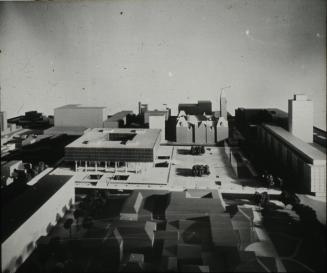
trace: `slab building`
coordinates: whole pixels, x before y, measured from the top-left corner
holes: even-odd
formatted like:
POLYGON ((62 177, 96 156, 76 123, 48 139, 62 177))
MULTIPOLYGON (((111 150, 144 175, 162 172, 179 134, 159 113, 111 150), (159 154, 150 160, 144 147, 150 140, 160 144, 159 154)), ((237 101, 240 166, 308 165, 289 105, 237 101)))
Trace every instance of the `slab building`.
POLYGON ((55 108, 54 113, 54 127, 77 127, 96 128, 103 127, 103 123, 107 118, 106 111, 106 107, 98 106, 100 107, 94 106, 85 106, 77 104, 71 104, 69 105, 65 105, 61 107, 55 108))
POLYGON ((291 174, 292 178, 299 186, 303 188, 308 192, 315 194, 317 196, 326 196, 326 154, 317 149, 280 127, 266 124, 258 127, 258 143, 266 152, 267 156, 273 157, 284 168, 285 172, 291 174))

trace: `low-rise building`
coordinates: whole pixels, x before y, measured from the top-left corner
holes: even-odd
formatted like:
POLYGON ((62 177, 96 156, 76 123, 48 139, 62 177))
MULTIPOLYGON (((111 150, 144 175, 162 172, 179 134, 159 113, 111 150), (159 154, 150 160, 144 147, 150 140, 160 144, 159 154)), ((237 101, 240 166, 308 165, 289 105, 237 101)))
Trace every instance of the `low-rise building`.
POLYGON ((153 115, 151 114, 149 117, 149 128, 152 129, 160 129, 161 131, 161 142, 163 142, 165 141, 166 129, 165 131, 166 123, 166 115, 165 113, 157 114, 157 113, 153 115))
POLYGON ((83 166, 85 171, 90 170, 106 170, 110 163, 114 163, 116 168, 123 165, 126 171, 131 167, 137 170, 146 169, 148 165, 152 166, 161 140, 161 130, 157 129, 137 129, 117 128, 113 129, 105 128, 94 128, 76 140, 65 147, 65 160, 68 161, 75 162, 75 170, 79 169, 83 166))

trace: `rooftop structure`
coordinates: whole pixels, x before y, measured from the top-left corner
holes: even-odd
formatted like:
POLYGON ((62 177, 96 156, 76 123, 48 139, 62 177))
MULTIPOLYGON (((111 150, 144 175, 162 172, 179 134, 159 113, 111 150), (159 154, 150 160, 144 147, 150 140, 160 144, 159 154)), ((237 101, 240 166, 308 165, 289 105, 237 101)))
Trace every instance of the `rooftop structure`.
POLYGON ((79 127, 96 128, 103 127, 103 122, 107 119, 106 112, 106 107, 100 106, 86 106, 78 104, 68 104, 70 105, 65 105, 54 109, 54 123, 55 127, 70 127, 72 126, 79 127))

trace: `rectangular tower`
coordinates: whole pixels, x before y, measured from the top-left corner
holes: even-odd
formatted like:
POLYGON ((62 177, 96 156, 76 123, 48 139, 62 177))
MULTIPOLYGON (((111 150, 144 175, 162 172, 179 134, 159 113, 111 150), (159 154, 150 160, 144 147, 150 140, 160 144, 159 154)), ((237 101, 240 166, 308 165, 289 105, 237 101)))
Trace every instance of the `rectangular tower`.
POLYGON ((224 118, 226 121, 227 119, 227 101, 224 90, 223 89, 220 95, 220 116, 224 118))
POLYGON ((306 95, 300 94, 295 94, 293 99, 290 99, 288 105, 288 121, 289 131, 295 136, 308 143, 313 142, 313 104, 312 100, 309 100, 306 95))

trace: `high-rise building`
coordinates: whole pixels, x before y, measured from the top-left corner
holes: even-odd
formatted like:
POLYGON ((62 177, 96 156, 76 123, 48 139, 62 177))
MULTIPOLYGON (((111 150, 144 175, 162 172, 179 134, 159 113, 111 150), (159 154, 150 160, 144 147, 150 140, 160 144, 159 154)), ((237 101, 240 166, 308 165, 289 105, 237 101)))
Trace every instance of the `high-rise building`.
POLYGON ((289 131, 295 136, 306 142, 313 142, 313 104, 312 100, 309 100, 306 95, 302 94, 295 94, 293 99, 290 99, 288 105, 288 121, 289 131))
POLYGON ((224 118, 226 121, 227 119, 227 101, 224 90, 222 90, 220 96, 220 116, 224 118))
POLYGON ((2 111, 0 113, 0 126, 1 132, 5 131, 7 127, 7 121, 6 112, 2 111))

